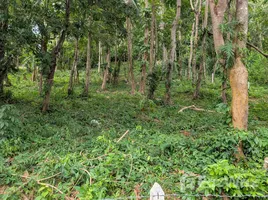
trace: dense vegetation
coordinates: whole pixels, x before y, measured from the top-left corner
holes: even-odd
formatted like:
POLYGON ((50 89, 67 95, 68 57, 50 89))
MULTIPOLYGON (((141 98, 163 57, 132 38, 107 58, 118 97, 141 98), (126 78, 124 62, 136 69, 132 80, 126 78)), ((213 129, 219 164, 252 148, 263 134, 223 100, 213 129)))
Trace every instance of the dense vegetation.
POLYGON ((268 198, 268 167, 264 163, 264 158, 268 163, 268 79, 267 75, 268 23, 266 18, 268 5, 265 0, 250 1, 248 5, 246 0, 228 1, 182 1, 178 0, 126 1, 111 0, 107 1, 57 0, 31 1, 10 0, 0 4, 0 191, 0 199, 82 199, 126 199, 130 196, 137 200, 148 199, 150 189, 155 182, 159 183, 167 194, 174 194, 184 199, 200 199, 204 196, 215 195, 212 199, 251 199, 268 198), (213 13, 208 10, 216 7, 224 13, 220 23, 216 25, 213 13), (246 4, 250 14, 238 12, 243 9, 246 4), (248 33, 244 35, 248 25, 248 33))

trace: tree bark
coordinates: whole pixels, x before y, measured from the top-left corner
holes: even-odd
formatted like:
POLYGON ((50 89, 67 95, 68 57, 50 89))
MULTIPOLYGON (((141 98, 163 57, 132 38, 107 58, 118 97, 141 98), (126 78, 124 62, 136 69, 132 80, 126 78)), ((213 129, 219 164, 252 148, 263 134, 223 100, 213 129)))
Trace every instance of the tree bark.
MULTIPOLYGON (((43 37, 41 43, 41 49, 42 55, 43 55, 47 54, 47 48, 48 40, 47 36, 41 36, 43 37)), ((43 69, 41 69, 43 68, 39 69, 40 76, 39 83, 39 94, 41 97, 43 90, 43 69)))
MULTIPOLYGON (((147 47, 149 43, 149 28, 146 24, 145 26, 144 35, 144 45, 146 49, 143 54, 143 60, 141 72, 140 87, 139 91, 141 94, 145 94, 146 80, 146 71, 148 60, 148 54, 147 47)), ((148 0, 145 0, 145 8, 146 10, 149 6, 148 0)))
POLYGON ((0 19, 0 96, 4 94, 4 80, 6 76, 8 70, 8 66, 6 64, 5 59, 5 55, 6 49, 5 51, 6 41, 6 37, 8 33, 8 9, 9 1, 7 0, 0 3, 0 14, 3 15, 0 19))
POLYGON ((193 84, 195 84, 197 79, 196 66, 197 60, 196 62, 197 57, 198 41, 198 34, 199 18, 201 11, 201 7, 202 1, 200 0, 196 0, 196 2, 194 10, 193 10, 195 14, 195 26, 194 41, 193 56, 192 61, 193 59, 192 68, 192 76, 193 84))
POLYGON ((192 64, 193 50, 193 44, 194 34, 195 22, 194 24, 193 22, 192 27, 190 42, 190 53, 188 63, 187 79, 190 80, 191 78, 191 73, 192 69, 191 71, 192 67, 191 68, 192 64))
POLYGON ((206 45, 207 31, 206 31, 208 19, 208 0, 206 0, 205 14, 204 17, 202 29, 203 29, 202 49, 202 61, 200 63, 199 69, 199 73, 196 85, 196 87, 193 98, 196 99, 198 98, 200 94, 200 90, 202 81, 202 78, 204 74, 204 70, 206 58, 206 45))
MULTIPOLYGON (((145 28, 144 39, 144 45, 146 49, 144 53, 143 54, 143 60, 141 76, 140 83, 140 87, 139 91, 141 94, 145 94, 146 80, 146 72, 148 60, 148 53, 147 48, 149 41, 149 28, 146 24, 145 28)), ((145 9, 147 9, 149 7, 148 0, 145 0, 145 9)))
POLYGON ((149 70, 150 75, 153 71, 153 70, 155 63, 155 59, 154 61, 155 55, 155 19, 156 21, 155 16, 155 0, 152 0, 152 14, 151 23, 150 40, 150 53, 149 70))
POLYGON ((66 34, 69 27, 70 9, 70 0, 66 0, 65 17, 65 22, 63 30, 61 32, 60 38, 56 45, 53 49, 51 53, 51 61, 49 71, 46 78, 46 86, 45 96, 43 102, 42 108, 42 112, 46 112, 48 110, 52 86, 53 86, 54 76, 57 63, 57 56, 59 53, 62 47, 65 40, 66 34))
POLYGON ((102 90, 106 90, 106 85, 109 73, 110 65, 111 60, 110 57, 110 48, 107 48, 107 54, 106 61, 107 63, 106 68, 104 72, 104 74, 102 86, 102 90))
POLYGON ((169 105, 171 104, 171 90, 172 74, 172 70, 174 66, 175 55, 176 51, 176 36, 177 28, 180 17, 181 0, 177 0, 177 4, 176 13, 175 19, 174 19, 171 31, 171 47, 168 64, 167 69, 166 78, 165 89, 166 87, 165 98, 165 103, 169 105))
MULTIPOLYGON (((218 62, 223 70, 223 73, 226 73, 226 71, 225 67, 226 63, 224 59, 219 57, 223 57, 221 56, 219 51, 220 47, 224 45, 224 40, 223 35, 221 31, 219 26, 223 23, 224 17, 224 13, 225 13, 228 6, 228 4, 227 0, 219 0, 217 4, 215 4, 215 0, 209 0, 211 17, 212 19, 212 27, 214 44, 215 50, 218 58, 218 62)), ((225 104, 226 102, 226 95, 224 87, 225 87, 224 82, 222 84, 222 99, 225 104)), ((214 73, 212 76, 213 78, 215 77, 215 72, 212 73, 214 73)))
POLYGON ((98 46, 99 51, 98 64, 98 73, 100 73, 101 69, 101 64, 102 52, 102 48, 101 41, 99 41, 99 48, 98 46))
POLYGON ((86 70, 86 79, 85 84, 84 95, 88 96, 89 88, 90 80, 91 64, 91 34, 89 31, 88 36, 87 51, 87 55, 86 70))
POLYGON ((131 80, 131 94, 134 95, 135 93, 136 88, 135 84, 135 80, 133 66, 133 60, 132 49, 133 51, 132 44, 132 26, 130 17, 127 17, 127 24, 128 40, 128 57, 129 69, 129 73, 131 80))
POLYGON ((78 55, 78 38, 76 38, 75 41, 75 46, 74 59, 72 67, 70 73, 69 83, 68 90, 68 95, 71 95, 73 92, 73 87, 75 76, 76 71, 77 71, 78 55))
POLYGON ((242 61, 243 56, 243 51, 246 47, 247 34, 248 28, 248 0, 236 0, 236 20, 239 22, 236 28, 235 47, 236 45, 235 54, 235 63, 230 72, 230 83, 232 91, 232 102, 231 106, 232 116, 232 121, 234 128, 245 130, 247 130, 248 122, 248 86, 247 88, 248 80, 248 73, 246 68, 242 61))

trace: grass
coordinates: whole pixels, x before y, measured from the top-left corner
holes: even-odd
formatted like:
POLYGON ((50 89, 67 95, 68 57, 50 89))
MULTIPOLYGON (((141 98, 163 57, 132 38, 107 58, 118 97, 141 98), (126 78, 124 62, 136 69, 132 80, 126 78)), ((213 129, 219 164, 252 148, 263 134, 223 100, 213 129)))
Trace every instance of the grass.
MULTIPOLYGON (((17 135, 9 139, 1 140, 0 169, 0 189, 4 199, 18 199, 24 196, 40 199, 61 199, 65 198, 96 199, 107 197, 134 196, 133 189, 139 185, 142 195, 147 195, 150 188, 155 181, 159 182, 169 193, 182 192, 179 188, 181 176, 194 177, 190 174, 204 174, 204 168, 221 160, 226 159, 235 164, 234 155, 238 142, 242 140, 247 161, 239 164, 246 169, 262 168, 263 157, 267 155, 268 121, 267 117, 268 107, 267 103, 268 93, 267 85, 260 87, 251 83, 250 98, 249 132, 237 132, 230 127, 228 107, 222 107, 219 93, 220 89, 219 83, 214 84, 208 83, 202 87, 200 99, 192 101, 193 88, 190 82, 176 80, 173 84, 172 95, 173 105, 167 106, 162 103, 164 91, 164 82, 160 83, 155 96, 157 101, 149 101, 140 94, 130 95, 130 87, 123 80, 116 86, 109 84, 106 91, 100 91, 101 79, 94 70, 88 98, 81 97, 84 81, 81 77, 80 84, 76 85, 74 95, 67 97, 68 71, 57 71, 51 99, 50 111, 44 115, 40 111, 42 100, 38 93, 38 84, 30 81, 30 74, 27 74, 27 80, 23 80, 22 76, 23 72, 10 76, 13 86, 9 88, 13 95, 9 103, 15 105, 14 111, 18 114, 19 123, 9 121, 10 132, 17 135), (193 104, 201 108, 216 111, 212 113, 196 111, 188 109, 178 114, 179 109, 193 104), (118 143, 116 142, 128 129, 129 133, 118 143)), ((197 192, 193 187, 184 192, 191 193, 197 192)), ((227 95, 230 101, 230 90, 227 95)), ((80 77, 85 76, 82 72, 80 77)))

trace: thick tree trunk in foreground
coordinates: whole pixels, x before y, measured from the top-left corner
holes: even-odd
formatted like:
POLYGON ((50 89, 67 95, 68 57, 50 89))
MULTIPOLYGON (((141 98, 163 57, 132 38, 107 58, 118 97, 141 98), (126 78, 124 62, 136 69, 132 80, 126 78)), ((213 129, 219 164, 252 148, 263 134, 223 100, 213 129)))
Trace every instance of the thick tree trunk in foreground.
POLYGON ((78 38, 76 38, 75 43, 75 51, 74 60, 70 73, 69 83, 68 90, 68 95, 71 95, 73 92, 73 87, 75 76, 74 78, 77 69, 78 57, 78 38))
POLYGON ((51 53, 51 61, 49 71, 46 78, 46 87, 45 96, 43 102, 42 108, 42 112, 46 112, 48 110, 52 86, 53 86, 54 76, 57 62, 57 56, 59 53, 62 47, 65 40, 66 35, 68 27, 69 27, 70 7, 70 0, 66 0, 65 20, 65 24, 60 36, 60 38, 56 45, 53 49, 51 53))
POLYGON ((105 90, 106 89, 106 85, 109 73, 110 65, 111 60, 110 62, 111 58, 110 60, 110 48, 107 49, 107 54, 106 61, 107 63, 106 68, 104 72, 104 74, 102 86, 102 90, 105 90))
MULTIPOLYGON (((146 73, 148 58, 148 53, 146 49, 145 52, 144 51, 143 55, 142 72, 141 73, 140 86, 139 91, 141 94, 145 94, 146 80, 146 73)), ((147 25, 145 26, 144 41, 144 46, 148 46, 149 40, 149 29, 147 25)), ((147 9, 149 7, 148 2, 148 0, 145 0, 145 8, 147 9)))
POLYGON ((88 96, 89 86, 90 82, 90 78, 91 64, 91 33, 88 33, 88 37, 87 50, 87 55, 86 70, 86 79, 85 84, 84 95, 88 96))
POLYGON ((248 0, 236 0, 236 19, 238 22, 236 29, 236 35, 235 42, 236 46, 235 55, 236 58, 235 63, 230 72, 230 83, 232 91, 232 102, 231 106, 232 114, 232 121, 234 128, 242 129, 243 130, 247 130, 248 122, 248 86, 247 88, 248 80, 248 73, 246 68, 242 61, 243 55, 243 51, 246 47, 247 36, 248 24, 248 0))
POLYGON ((172 75, 172 71, 174 64, 176 49, 176 38, 177 28, 180 16, 181 4, 181 0, 177 0, 177 6, 175 19, 174 19, 171 31, 171 47, 168 64, 167 68, 166 79, 165 88, 166 86, 165 99, 165 103, 169 105, 170 103, 171 105, 171 89, 172 75))
POLYGON ((135 84, 135 80, 133 66, 133 58, 132 49, 133 51, 132 44, 132 27, 131 20, 128 16, 127 19, 127 24, 128 40, 128 55, 129 69, 129 73, 131 80, 131 93, 132 95, 135 94, 136 87, 135 84))

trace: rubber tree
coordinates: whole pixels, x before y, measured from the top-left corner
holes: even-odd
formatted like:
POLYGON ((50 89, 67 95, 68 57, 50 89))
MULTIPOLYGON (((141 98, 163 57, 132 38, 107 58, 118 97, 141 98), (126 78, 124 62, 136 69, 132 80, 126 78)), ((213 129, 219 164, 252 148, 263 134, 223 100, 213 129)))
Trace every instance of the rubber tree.
MULTIPOLYGON (((128 57, 129 73, 131 81, 131 93, 132 95, 135 94, 136 87, 135 82, 134 70, 133 59, 133 48, 132 37, 133 39, 132 26, 131 17, 128 15, 127 14, 126 21, 127 31, 127 35, 128 57)), ((131 0, 129 0, 125 3, 127 3, 128 7, 132 7, 133 5, 133 1, 131 0)))
POLYGON ((180 18, 181 4, 181 0, 177 0, 176 7, 176 15, 173 21, 171 31, 171 41, 169 53, 169 58, 167 68, 166 76, 165 89, 166 87, 165 96, 165 103, 167 104, 171 104, 171 88, 172 76, 172 72, 174 65, 175 56, 176 50, 176 40, 178 23, 180 18))
POLYGON ((232 121, 234 128, 243 130, 247 130, 248 124, 248 73, 246 68, 243 62, 244 55, 244 51, 246 47, 248 27, 248 0, 236 0, 236 18, 237 24, 236 28, 235 33, 236 34, 234 43, 235 47, 235 61, 234 65, 230 71, 230 83, 232 91, 232 102, 231 107, 232 117, 232 121))
POLYGON ((149 27, 147 21, 147 10, 149 7, 149 5, 148 0, 145 0, 145 21, 146 21, 144 33, 144 42, 145 50, 143 54, 142 67, 140 83, 139 93, 143 94, 145 93, 146 81, 146 74, 148 59, 148 52, 147 47, 149 43, 149 27))
MULTIPOLYGON (((226 73, 226 63, 222 55, 220 55, 220 48, 225 44, 223 34, 221 30, 220 31, 220 26, 223 22, 225 13, 227 9, 228 5, 228 4, 227 0, 220 0, 216 2, 215 0, 209 0, 210 12, 211 13, 212 25, 213 37, 215 50, 218 58, 217 61, 217 62, 221 67, 222 68, 224 73, 226 73)), ((224 82, 222 85, 222 99, 225 104, 226 102, 226 95, 224 86, 224 82)), ((212 75, 212 81, 214 81, 215 73, 215 69, 212 75)))
POLYGON ((0 45, 0 95, 3 95, 4 91, 4 80, 6 76, 8 69, 8 68, 5 57, 6 47, 6 39, 8 32, 8 11, 9 1, 2 1, 0 5, 0 45))
POLYGON ((208 0, 206 0, 205 10, 204 15, 202 27, 203 36, 202 37, 202 48, 201 50, 202 60, 199 65, 198 76, 196 84, 196 87, 194 92, 193 99, 197 99, 199 97, 200 93, 201 83, 204 75, 205 75, 204 71, 206 62, 206 46, 207 32, 208 14, 208 6, 209 8, 208 0))
POLYGON ((47 73, 45 74, 46 78, 45 83, 45 95, 43 101, 42 108, 42 112, 46 112, 49 108, 50 97, 53 84, 54 80, 54 76, 56 68, 57 62, 57 57, 59 53, 62 48, 63 44, 65 40, 66 35, 69 28, 70 8, 71 3, 70 1, 72 0, 65 0, 65 7, 63 24, 60 31, 59 35, 59 39, 54 47, 50 53, 50 62, 49 64, 47 73))

